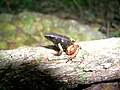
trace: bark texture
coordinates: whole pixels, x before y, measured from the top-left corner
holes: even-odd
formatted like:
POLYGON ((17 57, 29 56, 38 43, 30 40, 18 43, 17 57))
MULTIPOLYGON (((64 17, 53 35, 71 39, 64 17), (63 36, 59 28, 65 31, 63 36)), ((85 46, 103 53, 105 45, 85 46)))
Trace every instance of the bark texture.
POLYGON ((110 39, 106 39, 91 41, 89 41, 77 43, 81 48, 76 58, 74 58, 72 62, 70 62, 66 63, 68 56, 64 53, 60 56, 55 56, 52 54, 56 52, 54 50, 43 47, 21 47, 16 49, 10 50, 0 50, 0 79, 1 87, 5 87, 6 83, 7 84, 7 88, 18 89, 23 89, 23 87, 27 89, 55 89, 59 89, 74 88, 78 86, 76 85, 90 84, 104 82, 112 81, 116 80, 120 80, 120 38, 108 38, 110 39), (47 56, 49 60, 49 61, 46 60, 47 56))

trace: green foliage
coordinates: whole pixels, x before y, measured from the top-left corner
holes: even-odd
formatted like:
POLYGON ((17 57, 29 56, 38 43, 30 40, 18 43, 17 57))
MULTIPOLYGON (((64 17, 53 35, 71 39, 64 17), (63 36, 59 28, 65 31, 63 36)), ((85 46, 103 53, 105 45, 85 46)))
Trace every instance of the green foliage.
POLYGON ((6 15, 0 15, 0 18, 4 18, 2 17, 5 16, 6 18, 0 20, 1 21, 0 24, 0 49, 11 49, 25 45, 34 46, 36 46, 48 44, 48 41, 46 44, 45 38, 43 34, 45 33, 52 32, 61 34, 67 36, 71 38, 73 38, 77 41, 79 41, 88 40, 87 37, 90 40, 95 38, 99 36, 101 37, 97 38, 98 39, 103 37, 102 35, 98 35, 96 32, 95 34, 93 33, 94 31, 89 28, 85 26, 79 26, 81 25, 77 22, 73 20, 66 20, 60 19, 56 17, 51 15, 47 15, 35 13, 25 12, 23 12, 17 15, 13 16, 8 15, 9 18, 6 17, 8 16, 6 15), (5 20, 8 19, 10 20, 5 20))
POLYGON ((109 36, 112 37, 119 37, 120 36, 120 32, 118 31, 111 31, 113 32, 109 32, 109 36))
MULTIPOLYGON (((109 31, 108 36, 114 36, 119 37, 120 35, 119 29, 120 21, 119 23, 120 17, 119 18, 120 14, 120 4, 119 0, 72 0, 1 0, 0 3, 0 13, 7 12, 13 13, 17 13, 26 10, 30 10, 30 11, 34 10, 38 11, 42 13, 52 14, 55 13, 56 15, 57 11, 59 15, 58 16, 65 18, 71 18, 71 17, 76 19, 82 23, 88 24, 91 23, 96 23, 105 28, 106 29, 105 33, 106 32, 108 27, 106 26, 108 22, 110 23, 109 27, 110 29, 113 27, 116 29, 112 30, 109 31)), ((22 43, 26 44, 26 43, 30 44, 31 40, 34 44, 34 42, 37 42, 43 38, 41 34, 40 33, 51 32, 57 32, 57 31, 62 34, 66 35, 79 41, 83 40, 91 40, 91 38, 92 36, 94 41, 94 39, 98 39, 100 37, 95 37, 99 34, 91 34, 91 32, 88 28, 84 26, 82 27, 75 23, 69 21, 67 23, 55 17, 50 17, 46 15, 45 17, 41 15, 35 16, 27 12, 20 14, 16 17, 13 16, 9 14, 1 14, 0 19, 0 39, 2 44, 0 45, 1 47, 6 46, 7 46, 7 43, 15 43, 22 42, 18 44, 24 45, 22 43), (6 38, 3 39, 2 36, 6 38), (16 35, 18 37, 15 39, 16 35), (30 38, 31 39, 26 39, 26 38, 30 38), (85 33, 83 32, 87 32, 87 34, 85 33), (35 33, 38 32, 40 32, 39 33, 35 33), (8 23, 7 25, 5 24, 8 23), (81 32, 78 31, 80 30, 81 32), (3 29, 4 27, 4 31, 3 29), (16 33, 17 31, 17 35, 16 33), (18 34, 19 32, 19 36, 18 34), (40 35, 40 39, 39 37, 40 35), (79 36, 79 40, 78 39, 79 36)), ((99 30, 99 25, 98 27, 91 29, 97 31, 99 30)))
MULTIPOLYGON (((29 34, 33 34, 34 32, 33 28, 32 30, 32 25, 34 20, 31 14, 27 12, 26 12, 19 14, 18 17, 20 21, 21 27, 19 28, 22 28, 24 32, 28 33, 29 34)), ((15 21, 15 23, 16 23, 16 22, 15 21)))
POLYGON ((28 7, 32 7, 33 6, 32 3, 33 5, 33 0, 20 0, 22 4, 28 7))
POLYGON ((33 0, 1 0, 0 3, 0 12, 9 12, 13 13, 11 12, 15 13, 17 10, 17 12, 21 10, 25 10, 23 8, 29 9, 34 7, 33 3, 34 5, 33 0))

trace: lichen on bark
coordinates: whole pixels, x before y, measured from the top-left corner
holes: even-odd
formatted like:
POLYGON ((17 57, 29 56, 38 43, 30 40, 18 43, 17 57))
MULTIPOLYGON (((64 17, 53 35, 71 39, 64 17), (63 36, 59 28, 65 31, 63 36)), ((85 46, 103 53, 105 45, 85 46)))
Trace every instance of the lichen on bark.
POLYGON ((9 83, 14 84, 11 82, 17 79, 19 83, 18 87, 19 86, 22 80, 26 82, 27 83, 35 79, 36 82, 37 78, 43 84, 48 85, 50 80, 58 85, 58 87, 62 87, 63 85, 70 88, 77 87, 77 85, 82 84, 87 84, 98 83, 108 81, 112 81, 118 79, 119 81, 120 75, 120 38, 110 38, 108 39, 104 39, 92 41, 89 41, 77 43, 82 48, 79 52, 77 56, 74 58, 72 62, 65 63, 67 62, 66 61, 68 56, 64 53, 60 56, 55 56, 52 54, 56 52, 55 51, 44 47, 23 47, 11 50, 0 50, 0 70, 2 77, 2 82, 5 82, 5 78, 9 79, 9 83), (44 57, 46 57, 46 55, 49 59, 48 62, 44 62, 44 57), (12 70, 14 72, 9 72, 12 70), (26 78, 30 79, 28 80, 28 82, 26 78), (8 78, 8 77, 12 77, 13 78, 8 78), (26 77, 21 77, 24 76, 26 77))

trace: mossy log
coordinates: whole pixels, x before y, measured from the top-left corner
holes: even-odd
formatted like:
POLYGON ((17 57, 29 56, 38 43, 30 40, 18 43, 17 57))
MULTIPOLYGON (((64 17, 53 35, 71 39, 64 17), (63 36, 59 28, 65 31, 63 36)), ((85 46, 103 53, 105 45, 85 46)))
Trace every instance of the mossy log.
POLYGON ((30 47, 26 46, 11 50, 0 50, 0 81, 1 85, 0 87, 5 87, 7 84, 7 88, 14 89, 12 88, 22 89, 20 88, 38 89, 42 88, 47 89, 57 89, 70 88, 74 88, 78 86, 79 85, 84 85, 91 84, 95 83, 108 82, 120 79, 120 38, 108 38, 110 39, 105 39, 90 41, 76 43, 77 45, 78 43, 81 48, 78 54, 73 60, 66 63, 68 56, 64 53, 60 56, 54 56, 53 53, 55 53, 55 50, 43 47, 30 47))

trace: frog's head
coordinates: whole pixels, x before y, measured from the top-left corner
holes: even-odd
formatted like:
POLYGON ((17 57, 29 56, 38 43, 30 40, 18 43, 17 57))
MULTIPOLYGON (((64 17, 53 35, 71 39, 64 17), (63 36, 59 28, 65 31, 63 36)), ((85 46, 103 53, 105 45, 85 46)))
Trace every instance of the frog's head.
POLYGON ((55 44, 57 42, 57 38, 56 34, 52 33, 47 33, 43 35, 46 37, 44 38, 46 38, 51 41, 55 44))

